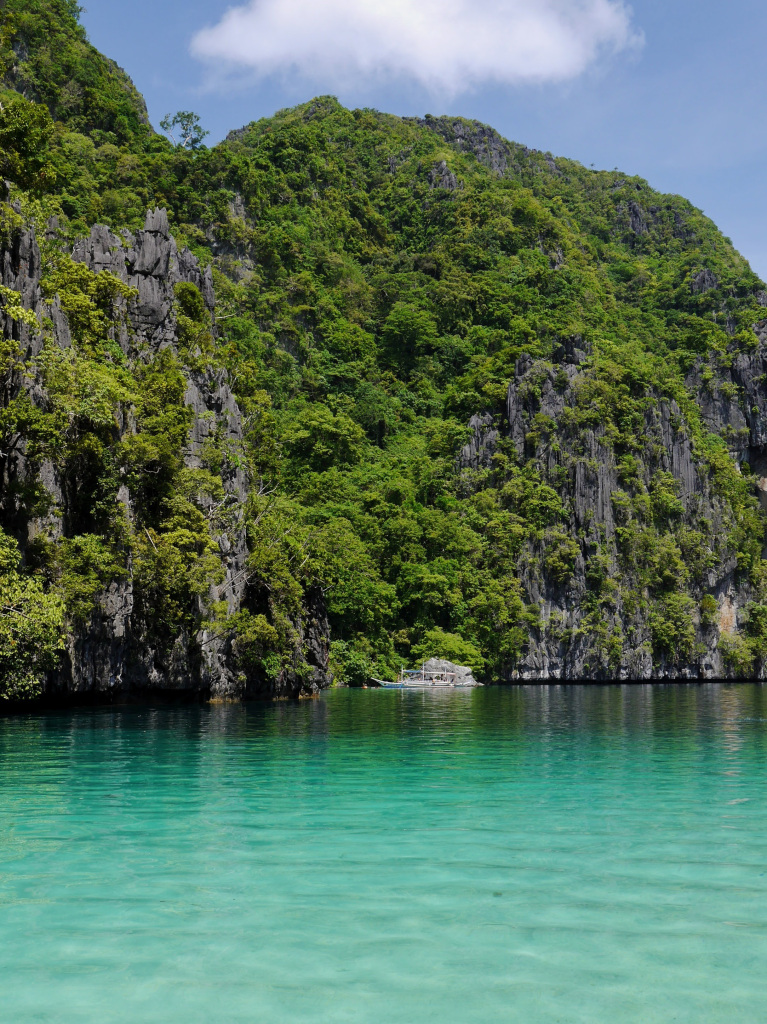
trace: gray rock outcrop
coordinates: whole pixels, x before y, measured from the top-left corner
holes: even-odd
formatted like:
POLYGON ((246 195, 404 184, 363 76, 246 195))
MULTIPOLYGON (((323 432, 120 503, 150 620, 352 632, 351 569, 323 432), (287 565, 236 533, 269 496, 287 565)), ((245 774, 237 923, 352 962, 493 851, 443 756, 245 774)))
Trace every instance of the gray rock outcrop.
MULTIPOLYGON (((519 466, 531 462, 561 498, 569 520, 562 524, 570 566, 564 574, 548 557, 556 540, 530 542, 522 560, 523 601, 540 609, 540 627, 532 629, 520 659, 508 667, 507 680, 612 680, 729 678, 733 673, 722 653, 721 636, 732 636, 744 623, 752 591, 727 540, 733 527, 731 508, 713 486, 711 469, 696 451, 682 411, 673 399, 649 392, 635 436, 642 439, 635 461, 622 462, 601 418, 590 416, 579 395, 592 378, 589 353, 577 337, 561 343, 552 361, 520 357, 509 386, 505 421, 495 426, 513 442, 519 466), (652 596, 642 589, 628 595, 621 565, 621 535, 633 516, 628 493, 650 495, 658 474, 672 482, 683 529, 706 533, 707 564, 696 584, 688 586, 696 601, 691 613, 695 634, 688 656, 679 658, 670 650, 659 657, 652 644, 652 596), (598 606, 594 600, 595 578, 613 580, 609 599, 598 606), (706 615, 697 605, 705 595, 709 603, 706 615), (579 423, 574 410, 584 410, 579 423), (637 474, 627 483, 626 473, 637 474)), ((686 379, 708 430, 726 440, 733 460, 755 472, 764 508, 767 503, 767 320, 754 326, 760 343, 754 350, 740 353, 714 373, 698 364, 686 379)), ((461 451, 460 464, 477 468, 482 437, 491 427, 483 417, 472 418, 473 440, 461 451)))
POLYGON ((471 438, 461 450, 458 459, 459 468, 476 470, 489 467, 496 449, 499 436, 499 432, 495 427, 492 414, 488 413, 472 415, 468 425, 471 431, 471 438))

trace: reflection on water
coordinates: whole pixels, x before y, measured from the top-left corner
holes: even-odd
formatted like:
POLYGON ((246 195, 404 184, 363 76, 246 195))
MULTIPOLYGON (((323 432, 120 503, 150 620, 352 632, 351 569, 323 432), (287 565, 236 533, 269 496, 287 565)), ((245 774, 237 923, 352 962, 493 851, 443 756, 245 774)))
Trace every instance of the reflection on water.
POLYGON ((334 690, 315 700, 242 704, 185 705, 149 707, 131 705, 87 708, 21 716, 0 716, 0 744, 25 734, 40 736, 47 732, 60 738, 68 729, 77 734, 85 730, 138 730, 148 738, 169 731, 188 738, 221 736, 235 738, 258 734, 278 736, 369 736, 388 733, 468 734, 487 736, 496 733, 578 733, 594 735, 613 733, 653 735, 694 734, 739 735, 746 724, 755 726, 747 734, 759 734, 767 723, 767 688, 759 684, 522 685, 461 690, 334 690))
POLYGON ((358 1022, 544 1022, 762 1021, 763 966, 767 950, 767 807, 765 793, 767 690, 759 685, 523 686, 462 691, 334 691, 317 700, 275 704, 104 708, 0 718, 0 989, 8 1021, 103 1022, 353 1021, 358 1022))

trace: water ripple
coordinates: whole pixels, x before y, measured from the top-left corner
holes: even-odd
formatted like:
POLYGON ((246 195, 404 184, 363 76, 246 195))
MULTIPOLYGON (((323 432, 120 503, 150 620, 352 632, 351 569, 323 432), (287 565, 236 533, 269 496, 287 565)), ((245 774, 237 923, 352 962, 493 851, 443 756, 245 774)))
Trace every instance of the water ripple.
POLYGON ((761 686, 518 687, 442 694, 336 690, 317 701, 275 705, 102 709, 0 718, 0 978, 4 1018, 19 1024, 35 1021, 187 1024, 262 1020, 372 1024, 538 1022, 755 1022, 763 1020, 763 966, 767 952, 767 811, 764 785, 767 762, 767 695, 761 686))

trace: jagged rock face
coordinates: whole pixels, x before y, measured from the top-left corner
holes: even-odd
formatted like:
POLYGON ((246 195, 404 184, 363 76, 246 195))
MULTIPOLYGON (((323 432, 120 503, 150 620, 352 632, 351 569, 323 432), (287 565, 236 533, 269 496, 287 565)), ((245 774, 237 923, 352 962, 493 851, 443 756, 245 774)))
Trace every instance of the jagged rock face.
POLYGON ((751 352, 741 352, 735 356, 728 371, 715 380, 706 381, 699 368, 690 374, 686 383, 694 389, 705 422, 711 431, 726 437, 730 449, 739 461, 748 461, 754 468, 755 462, 763 459, 767 448, 767 390, 764 383, 767 370, 767 318, 753 325, 759 345, 751 352))
POLYGON ((514 158, 512 148, 496 131, 477 121, 467 122, 459 119, 427 117, 426 119, 414 119, 417 123, 433 130, 454 146, 460 152, 468 152, 474 154, 480 162, 496 173, 503 175, 513 163, 514 158))
POLYGON ((470 439, 460 452, 458 463, 460 469, 471 469, 476 470, 489 467, 496 449, 499 433, 494 424, 492 413, 483 413, 472 416, 468 425, 471 431, 470 439))
MULTIPOLYGON (((170 651, 155 649, 146 639, 145 623, 138 617, 130 566, 127 578, 113 581, 99 599, 89 624, 70 636, 60 668, 48 677, 48 696, 109 698, 125 692, 190 691, 216 699, 236 699, 249 696, 294 696, 301 692, 315 692, 328 684, 329 627, 321 594, 309 595, 301 621, 296 623, 300 650, 309 672, 284 671, 277 680, 244 676, 233 666, 231 644, 204 632, 195 638, 179 634, 170 651)), ((165 210, 149 212, 143 232, 116 235, 101 224, 75 245, 71 256, 94 272, 109 271, 138 293, 125 307, 114 337, 126 355, 134 357, 139 350, 152 353, 178 345, 178 330, 174 306, 174 286, 182 281, 194 284, 202 295, 215 333, 215 296, 210 268, 202 272, 195 257, 187 250, 179 251, 170 233, 165 210)), ((188 443, 184 450, 184 464, 191 469, 202 467, 201 452, 211 434, 235 443, 243 441, 243 417, 223 370, 186 371, 185 403, 192 411, 188 443)), ((48 303, 41 294, 41 254, 32 229, 17 231, 10 246, 0 254, 0 281, 21 294, 24 306, 51 322, 54 342, 63 349, 71 346, 71 333, 57 297, 48 303)), ((226 604, 230 615, 239 611, 247 597, 248 581, 246 566, 248 551, 243 513, 249 482, 242 468, 231 467, 222 471, 222 481, 234 525, 217 539, 225 578, 212 591, 209 599, 226 604)), ((32 520, 27 524, 28 539, 43 531, 60 537, 67 530, 67 496, 54 466, 45 462, 37 474, 53 499, 54 511, 44 522, 32 520)), ((0 510, 7 514, 3 499, 29 471, 23 453, 0 459, 0 510)), ((2 316, 5 335, 18 339, 27 362, 40 354, 42 336, 21 323, 2 316)), ((26 384, 32 400, 44 405, 45 396, 37 383, 26 384)), ((121 437, 134 429, 129 409, 124 412, 119 427, 121 437)), ((124 484, 117 495, 131 518, 131 494, 124 484)), ((21 381, 11 384, 18 391, 21 381)))
POLYGON ((128 350, 128 328, 134 330, 141 339, 155 347, 175 340, 175 321, 171 316, 175 285, 181 282, 193 283, 199 289, 209 310, 213 312, 215 299, 210 268, 201 272, 196 258, 187 250, 178 251, 175 241, 170 234, 167 215, 164 210, 153 210, 147 215, 145 228, 134 236, 128 232, 116 236, 104 225, 94 225, 88 238, 77 243, 73 250, 73 258, 95 272, 107 270, 138 291, 138 298, 131 306, 120 340, 124 350, 128 350))
MULTIPOLYGON (((521 145, 509 142, 501 137, 494 129, 478 121, 468 121, 456 118, 427 116, 426 118, 402 118, 434 131, 457 151, 474 155, 481 164, 500 176, 520 172, 520 161, 539 152, 521 145)), ((561 172, 553 158, 548 152, 540 155, 547 172, 557 175, 561 172)))
MULTIPOLYGON (((606 633, 621 637, 620 649, 608 660, 598 648, 586 620, 589 562, 596 554, 605 559, 606 571, 619 576, 621 507, 614 499, 625 486, 614 448, 599 424, 586 430, 569 426, 568 412, 576 405, 578 390, 589 377, 589 355, 576 337, 560 346, 553 363, 520 357, 508 393, 505 428, 521 464, 533 457, 546 480, 557 485, 570 515, 565 531, 578 544, 571 577, 565 581, 554 579, 531 547, 523 564, 522 580, 525 601, 541 608, 541 628, 531 630, 528 644, 519 662, 509 669, 507 679, 623 680, 727 678, 730 674, 718 645, 722 634, 733 634, 743 623, 743 609, 753 597, 748 583, 738 575, 736 555, 727 554, 710 565, 700 590, 716 599, 716 613, 705 618, 696 610, 694 654, 688 659, 654 658, 648 612, 625 600, 617 589, 610 610, 602 613, 606 633), (542 441, 534 434, 543 416, 556 425, 555 444, 542 441)), ((707 428, 728 440, 732 457, 762 474, 763 505, 767 508, 767 390, 764 386, 767 357, 766 323, 755 326, 761 343, 753 353, 739 355, 715 382, 705 382, 698 367, 686 381, 698 401, 707 428)), ((645 441, 641 485, 646 489, 656 472, 671 474, 684 510, 682 522, 692 528, 704 521, 710 524, 712 536, 725 537, 732 527, 730 506, 712 489, 710 469, 696 455, 678 403, 653 393, 646 404, 642 431, 645 441)), ((481 465, 482 436, 487 436, 491 424, 478 415, 470 421, 475 435, 460 457, 465 466, 481 465)))
POLYGON ((431 189, 443 189, 447 191, 454 191, 462 186, 461 185, 455 174, 448 168, 446 161, 442 160, 429 172, 429 181, 431 189))
POLYGON ((693 294, 703 294, 709 291, 717 288, 719 283, 712 271, 706 268, 701 271, 694 276, 691 282, 691 290, 693 294))

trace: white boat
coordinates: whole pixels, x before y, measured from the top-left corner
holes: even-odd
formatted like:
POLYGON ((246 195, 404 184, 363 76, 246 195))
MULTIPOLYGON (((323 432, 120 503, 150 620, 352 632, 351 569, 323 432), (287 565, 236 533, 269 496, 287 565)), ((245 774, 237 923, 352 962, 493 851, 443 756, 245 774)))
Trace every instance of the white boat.
POLYGON ((421 668, 412 670, 402 668, 396 680, 390 681, 372 678, 372 682, 383 688, 392 689, 423 689, 435 687, 442 688, 470 688, 482 685, 474 679, 471 669, 465 666, 460 666, 441 659, 431 659, 422 664, 421 668))

